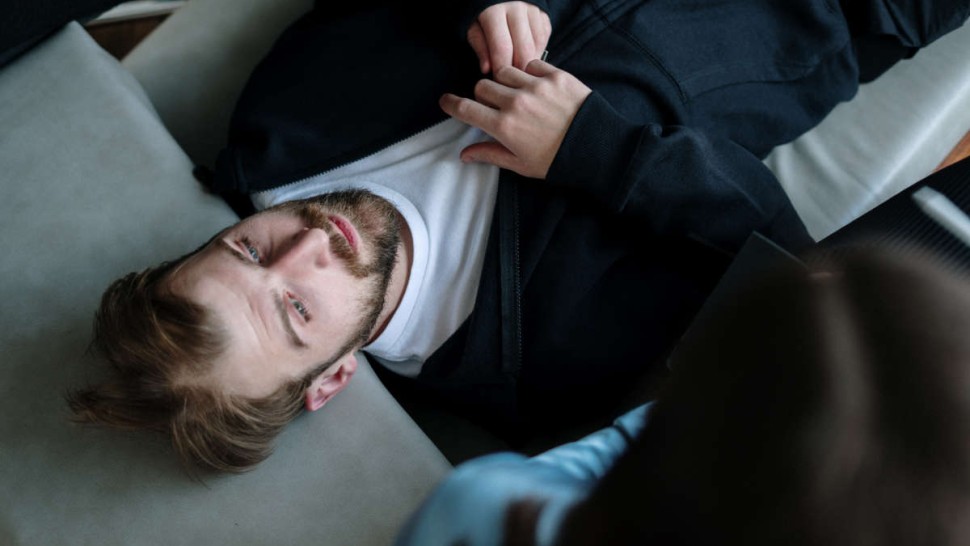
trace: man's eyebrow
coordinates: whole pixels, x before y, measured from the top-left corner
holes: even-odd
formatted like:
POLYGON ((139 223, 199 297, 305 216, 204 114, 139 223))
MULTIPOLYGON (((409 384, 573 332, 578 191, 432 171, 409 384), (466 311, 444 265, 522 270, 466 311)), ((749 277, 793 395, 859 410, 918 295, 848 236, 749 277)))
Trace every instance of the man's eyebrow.
MULTIPOLYGON (((280 318, 283 328, 286 332, 289 341, 292 346, 297 349, 304 349, 308 348, 308 344, 299 337, 292 324, 291 318, 281 295, 275 292, 270 292, 272 297, 280 318)), ((248 266, 252 266, 259 267, 259 264, 243 256, 241 252, 234 248, 224 239, 219 239, 219 246, 221 249, 248 266)))

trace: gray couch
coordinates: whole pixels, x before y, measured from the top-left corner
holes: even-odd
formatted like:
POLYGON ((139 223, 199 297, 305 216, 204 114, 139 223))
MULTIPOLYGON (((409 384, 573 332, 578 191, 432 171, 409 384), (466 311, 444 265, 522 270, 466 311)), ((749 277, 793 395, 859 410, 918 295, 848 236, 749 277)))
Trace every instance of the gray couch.
MULTIPOLYGON (((100 377, 96 359, 86 352, 92 315, 104 287, 117 276, 193 249, 236 218, 221 201, 203 193, 191 174, 193 163, 210 163, 223 142, 229 113, 245 77, 281 29, 310 5, 310 0, 192 0, 120 64, 103 52, 75 22, 0 70, 0 267, 3 271, 0 302, 0 545, 113 544, 385 544, 433 485, 451 468, 442 454, 365 366, 326 410, 299 418, 280 438, 276 454, 254 471, 242 476, 190 478, 177 464, 164 438, 148 433, 125 433, 71 425, 61 396, 65 390, 100 377)), ((776 151, 769 160, 815 234, 824 234, 928 172, 970 126, 969 33, 965 29, 893 70, 807 136, 776 151), (892 129, 901 141, 860 150, 856 144, 890 132, 873 121, 880 117, 906 126, 892 129), (909 158, 894 179, 871 166, 884 165, 887 145, 895 157, 909 158), (935 84, 912 90, 905 69, 936 78, 935 84), (893 110, 904 99, 909 108, 893 110)), ((439 426, 438 444, 465 434, 439 426)))

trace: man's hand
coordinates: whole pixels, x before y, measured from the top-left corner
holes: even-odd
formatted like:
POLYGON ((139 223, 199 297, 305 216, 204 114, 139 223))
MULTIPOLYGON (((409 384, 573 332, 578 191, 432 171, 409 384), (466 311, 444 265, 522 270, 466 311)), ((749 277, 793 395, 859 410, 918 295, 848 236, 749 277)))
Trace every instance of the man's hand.
POLYGON ((467 35, 468 41, 479 59, 481 72, 485 74, 492 72, 496 73, 502 68, 509 65, 522 69, 532 60, 540 58, 547 45, 551 32, 551 23, 548 15, 535 6, 521 1, 513 1, 494 5, 482 11, 469 29, 467 35))
POLYGON ((475 86, 475 100, 444 94, 438 103, 447 114, 463 122, 481 129, 498 141, 476 143, 465 148, 461 153, 462 161, 486 162, 533 178, 544 178, 578 109, 591 91, 587 86, 570 74, 543 61, 535 60, 527 64, 525 71, 509 66, 499 70, 494 80, 482 79, 475 86))

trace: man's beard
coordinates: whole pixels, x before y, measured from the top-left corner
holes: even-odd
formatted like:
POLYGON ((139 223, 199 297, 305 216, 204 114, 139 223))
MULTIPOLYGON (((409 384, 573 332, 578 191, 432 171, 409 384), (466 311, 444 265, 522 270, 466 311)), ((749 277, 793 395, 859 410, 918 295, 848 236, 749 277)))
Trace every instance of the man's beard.
POLYGON ((352 347, 365 343, 374 329, 385 303, 386 295, 398 254, 402 219, 391 203, 365 190, 351 190, 325 194, 303 200, 284 203, 273 208, 296 212, 309 228, 320 228, 328 234, 332 253, 343 262, 353 276, 362 279, 371 278, 361 302, 364 311, 354 335, 338 355, 348 352, 352 347), (343 216, 353 224, 360 237, 356 254, 341 232, 330 222, 329 216, 334 213, 343 216), (362 263, 360 254, 367 247, 373 254, 370 262, 362 263))

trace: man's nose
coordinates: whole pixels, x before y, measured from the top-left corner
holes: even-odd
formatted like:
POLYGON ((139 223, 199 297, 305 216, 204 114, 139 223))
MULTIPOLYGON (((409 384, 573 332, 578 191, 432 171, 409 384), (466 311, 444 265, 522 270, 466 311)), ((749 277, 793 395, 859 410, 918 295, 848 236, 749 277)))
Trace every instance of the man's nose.
POLYGON ((273 263, 273 267, 288 270, 298 270, 313 268, 323 268, 330 264, 334 258, 331 252, 329 235, 323 230, 318 228, 307 228, 295 235, 291 245, 281 251, 273 263))

